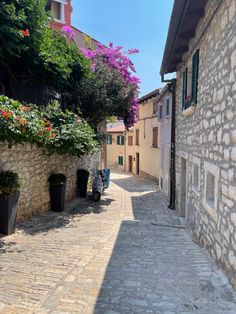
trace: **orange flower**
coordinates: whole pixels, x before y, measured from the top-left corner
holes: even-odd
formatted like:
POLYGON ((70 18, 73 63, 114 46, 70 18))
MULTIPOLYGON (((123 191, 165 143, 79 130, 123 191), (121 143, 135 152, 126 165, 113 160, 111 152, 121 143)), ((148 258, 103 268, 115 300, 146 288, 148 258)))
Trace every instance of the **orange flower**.
POLYGON ((30 35, 30 33, 28 29, 24 30, 22 30, 22 33, 24 37, 29 37, 30 35))
POLYGON ((20 107, 20 109, 21 111, 26 112, 30 111, 31 109, 31 107, 23 105, 20 107))
POLYGON ((13 112, 9 111, 1 111, 2 117, 5 117, 3 118, 8 119, 12 117, 13 116, 13 112))
POLYGON ((55 133, 51 133, 50 135, 50 139, 55 139, 56 138, 56 134, 55 133))
POLYGON ((28 122, 25 118, 17 117, 16 120, 22 125, 26 125, 28 122))

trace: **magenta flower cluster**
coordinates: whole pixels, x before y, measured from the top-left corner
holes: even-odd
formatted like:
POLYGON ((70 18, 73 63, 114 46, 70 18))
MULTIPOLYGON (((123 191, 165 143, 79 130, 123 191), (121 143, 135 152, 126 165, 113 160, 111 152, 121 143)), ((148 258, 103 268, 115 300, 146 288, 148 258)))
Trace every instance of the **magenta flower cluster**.
POLYGON ((63 36, 67 38, 67 37, 71 39, 73 39, 75 35, 74 31, 73 30, 70 26, 69 26, 66 25, 62 27, 61 32, 63 36))
POLYGON ((139 91, 139 87, 140 79, 136 76, 132 74, 136 72, 133 62, 129 59, 127 55, 135 54, 140 51, 137 49, 130 49, 126 52, 123 51, 123 47, 119 46, 115 47, 112 42, 106 48, 103 44, 99 44, 97 49, 93 50, 89 49, 81 48, 82 52, 86 58, 90 59, 92 63, 92 70, 95 71, 96 67, 95 57, 101 57, 104 63, 114 69, 118 70, 120 74, 123 78, 127 84, 132 86, 134 91, 134 96, 130 104, 130 108, 128 114, 124 117, 124 121, 126 128, 131 128, 137 121, 137 117, 138 103, 137 96, 139 91))

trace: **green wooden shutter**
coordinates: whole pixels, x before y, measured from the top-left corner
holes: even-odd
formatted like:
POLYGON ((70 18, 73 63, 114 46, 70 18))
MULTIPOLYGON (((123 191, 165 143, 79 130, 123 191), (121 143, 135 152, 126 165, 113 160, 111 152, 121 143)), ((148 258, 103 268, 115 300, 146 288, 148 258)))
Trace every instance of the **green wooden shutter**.
POLYGON ((185 71, 183 73, 183 77, 182 92, 182 110, 183 110, 187 109, 185 107, 187 92, 187 86, 188 72, 188 68, 186 67, 185 71))
POLYGON ((124 145, 124 136, 121 136, 121 145, 124 145))
POLYGON ((108 135, 107 140, 107 144, 112 144, 112 136, 110 135, 108 135))
POLYGON ((198 83, 199 64, 199 48, 194 54, 192 58, 192 99, 193 103, 197 104, 198 83))
POLYGON ((120 145, 120 136, 117 136, 117 145, 120 145))

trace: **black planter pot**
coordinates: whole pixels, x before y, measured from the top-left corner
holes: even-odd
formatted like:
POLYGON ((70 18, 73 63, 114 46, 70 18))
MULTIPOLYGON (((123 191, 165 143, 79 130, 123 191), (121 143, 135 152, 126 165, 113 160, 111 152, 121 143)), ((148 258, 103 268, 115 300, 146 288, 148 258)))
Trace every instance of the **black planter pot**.
POLYGON ((86 197, 87 195, 87 188, 89 176, 89 171, 88 171, 84 169, 79 169, 77 172, 77 192, 80 197, 86 197))
POLYGON ((16 192, 9 194, 0 194, 0 233, 3 234, 9 235, 15 232, 16 223, 16 219, 17 207, 20 193, 21 192, 17 191, 16 192))
POLYGON ((65 195, 66 185, 64 184, 60 185, 51 185, 50 188, 51 209, 53 211, 60 211, 60 212, 64 211, 65 207, 65 195))

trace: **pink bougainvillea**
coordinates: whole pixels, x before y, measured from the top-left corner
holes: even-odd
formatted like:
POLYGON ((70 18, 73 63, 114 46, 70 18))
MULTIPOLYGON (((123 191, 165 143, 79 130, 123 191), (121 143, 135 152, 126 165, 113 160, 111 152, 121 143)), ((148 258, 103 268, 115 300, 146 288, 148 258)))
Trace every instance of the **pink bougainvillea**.
POLYGON ((126 84, 132 86, 133 93, 133 97, 130 103, 130 108, 123 118, 126 128, 130 128, 137 122, 137 118, 138 102, 137 98, 139 91, 139 87, 140 79, 134 74, 136 71, 133 63, 128 56, 129 55, 138 53, 140 51, 137 49, 130 49, 126 52, 124 51, 122 46, 114 46, 113 43, 109 43, 108 47, 101 44, 99 44, 97 49, 93 50, 85 48, 81 48, 83 55, 87 58, 91 60, 91 66, 93 71, 97 70, 96 69, 96 58, 99 58, 103 60, 103 62, 113 69, 117 70, 123 79, 125 80, 126 84))
POLYGON ((62 35, 66 36, 64 37, 70 37, 68 38, 73 39, 75 35, 74 31, 73 30, 70 26, 69 26, 66 25, 62 27, 61 31, 62 35))

